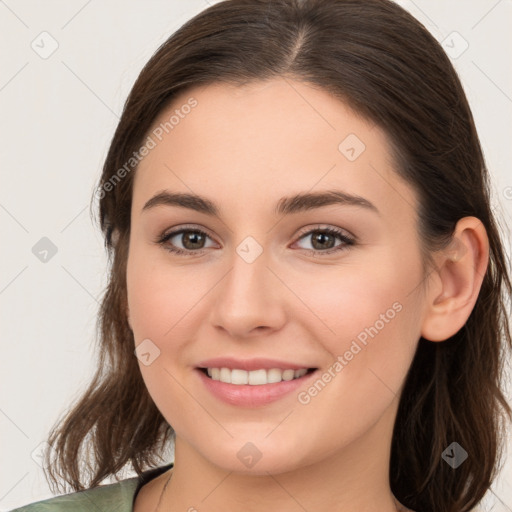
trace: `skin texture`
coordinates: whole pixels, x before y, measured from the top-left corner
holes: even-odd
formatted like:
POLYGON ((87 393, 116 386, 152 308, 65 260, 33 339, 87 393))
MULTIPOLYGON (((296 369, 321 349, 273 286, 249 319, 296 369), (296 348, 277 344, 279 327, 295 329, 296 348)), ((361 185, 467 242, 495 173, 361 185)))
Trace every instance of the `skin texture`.
MULTIPOLYGON (((447 339, 462 327, 474 307, 488 260, 488 240, 482 223, 471 216, 458 221, 454 246, 435 255, 437 268, 425 275, 422 268, 417 227, 417 198, 414 190, 395 174, 384 131, 355 115, 347 106, 321 89, 293 80, 280 78, 239 87, 219 83, 185 92, 153 123, 155 128, 192 96, 199 103, 157 143, 140 164, 135 175, 127 272, 129 320, 137 345, 148 338, 161 352, 149 366, 138 363, 147 388, 160 411, 176 432, 175 467, 159 509, 213 511, 327 510, 392 512, 396 510, 388 479, 391 438, 401 389, 421 335, 435 342, 447 339), (373 326, 395 303, 401 308, 361 349, 308 404, 299 403, 295 392, 261 408, 243 408, 223 403, 207 391, 194 369, 201 360, 219 356, 276 358, 327 371, 367 327, 373 326), (333 188, 361 196, 377 206, 378 214, 359 206, 332 205, 284 216, 272 213, 280 198, 302 192, 319 192, 333 188), (220 208, 221 218, 174 206, 160 205, 142 212, 145 202, 163 190, 204 195, 220 208), (207 232, 202 254, 176 255, 155 241, 161 234, 186 224, 207 232), (320 227, 339 228, 357 242, 327 256, 313 244, 313 235, 304 233, 320 227), (337 147, 351 133, 365 144, 365 150, 352 162, 337 147), (264 250, 251 264, 240 257, 235 249, 250 235, 264 250), (248 441, 261 452, 261 459, 249 469, 236 455, 248 441)), ((155 510, 168 473, 142 487, 135 504, 135 512, 155 510)), ((194 247, 180 234, 171 239, 181 250, 194 247)), ((345 244, 334 235, 332 245, 345 244)))

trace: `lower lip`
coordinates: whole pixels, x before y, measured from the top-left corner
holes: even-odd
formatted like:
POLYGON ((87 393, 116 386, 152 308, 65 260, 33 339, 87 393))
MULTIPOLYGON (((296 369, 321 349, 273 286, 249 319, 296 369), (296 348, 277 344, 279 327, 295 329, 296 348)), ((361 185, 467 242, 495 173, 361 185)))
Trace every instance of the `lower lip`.
POLYGON ((214 396, 227 403, 233 405, 249 407, 256 407, 265 405, 275 401, 296 390, 318 372, 316 370, 296 379, 263 385, 239 385, 226 383, 209 378, 203 371, 196 369, 205 386, 214 396))

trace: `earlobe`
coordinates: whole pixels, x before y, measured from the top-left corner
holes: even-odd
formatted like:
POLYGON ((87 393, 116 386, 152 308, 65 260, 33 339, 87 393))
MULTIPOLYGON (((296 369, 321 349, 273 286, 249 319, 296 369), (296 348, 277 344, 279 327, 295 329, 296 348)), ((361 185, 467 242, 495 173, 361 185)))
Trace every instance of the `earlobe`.
POLYGON ((440 251, 435 257, 436 267, 432 273, 432 278, 436 285, 429 288, 426 297, 426 312, 423 322, 421 336, 430 341, 444 341, 458 332, 466 322, 472 311, 478 297, 489 260, 489 243, 485 228, 480 220, 475 217, 466 217, 459 220, 455 229, 452 242, 448 248, 440 251))

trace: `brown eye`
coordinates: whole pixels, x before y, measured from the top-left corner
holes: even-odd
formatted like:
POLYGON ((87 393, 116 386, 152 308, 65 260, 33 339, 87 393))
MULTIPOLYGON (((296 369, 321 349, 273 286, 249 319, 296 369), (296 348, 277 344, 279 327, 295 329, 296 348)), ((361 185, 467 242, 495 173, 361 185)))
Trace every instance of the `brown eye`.
MULTIPOLYGON (((205 245, 210 236, 202 230, 183 227, 165 234, 156 241, 167 250, 172 253, 183 255, 198 255, 203 253, 207 247, 205 245)), ((355 244, 355 240, 345 235, 343 231, 333 228, 316 228, 305 233, 298 239, 300 240, 310 237, 312 249, 305 249, 316 255, 325 255, 344 250, 350 246, 355 244), (335 243, 337 238, 340 243, 335 243)))
POLYGON ((314 232, 312 235, 312 246, 316 249, 329 249, 335 246, 335 236, 331 234, 327 234, 323 232, 314 232))
POLYGON ((182 232, 181 239, 183 244, 187 250, 201 249, 205 241, 205 235, 199 232, 186 231, 182 232))
POLYGON ((206 241, 210 238, 204 231, 197 229, 182 228, 178 230, 175 230, 163 235, 157 242, 163 246, 168 251, 178 254, 201 254, 205 248, 206 241), (182 244, 183 248, 178 245, 182 244))
POLYGON ((310 238, 312 249, 306 248, 306 249, 315 253, 316 254, 328 254, 347 249, 348 246, 354 245, 355 241, 346 235, 340 230, 333 228, 318 228, 309 231, 302 235, 299 240, 310 238), (336 239, 340 240, 340 243, 336 244, 336 239))

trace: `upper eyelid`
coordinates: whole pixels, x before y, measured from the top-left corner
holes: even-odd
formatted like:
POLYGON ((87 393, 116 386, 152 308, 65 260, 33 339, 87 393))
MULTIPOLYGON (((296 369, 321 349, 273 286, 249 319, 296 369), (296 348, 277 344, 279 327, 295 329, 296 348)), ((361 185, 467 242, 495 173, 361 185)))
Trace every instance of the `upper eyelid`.
POLYGON ((346 229, 341 227, 324 224, 326 225, 317 224, 315 225, 309 226, 300 229, 296 237, 301 237, 302 235, 309 234, 313 231, 331 230, 340 231, 339 235, 343 235, 355 241, 358 238, 346 229))
POLYGON ((211 233, 205 228, 193 225, 185 225, 181 226, 178 226, 164 231, 160 237, 161 238, 167 237, 171 235, 175 236, 183 232, 190 231, 197 231, 202 232, 208 236, 212 239, 215 239, 215 237, 211 235, 211 233))

